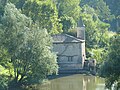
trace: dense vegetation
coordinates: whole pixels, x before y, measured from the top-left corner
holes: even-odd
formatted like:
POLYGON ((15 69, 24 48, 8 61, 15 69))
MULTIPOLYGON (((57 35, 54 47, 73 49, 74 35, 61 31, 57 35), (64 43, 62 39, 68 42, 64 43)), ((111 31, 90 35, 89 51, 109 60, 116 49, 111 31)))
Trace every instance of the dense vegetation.
POLYGON ((106 77, 106 86, 109 87, 114 83, 117 82, 117 86, 119 87, 119 78, 120 74, 118 70, 119 70, 120 49, 119 45, 120 41, 120 6, 119 8, 120 0, 0 0, 0 71, 3 70, 0 73, 0 89, 6 89, 9 84, 9 86, 20 85, 25 85, 39 83, 49 75, 53 73, 57 73, 58 65, 57 67, 56 56, 52 50, 52 42, 51 35, 61 33, 67 33, 76 36, 76 29, 75 29, 80 18, 82 18, 85 25, 86 31, 86 49, 87 59, 95 58, 98 64, 105 62, 102 67, 101 72, 102 72, 102 76, 106 77), (111 72, 108 71, 111 67, 111 72))
MULTIPOLYGON (((0 60, 1 67, 3 67, 7 69, 9 74, 7 75, 5 74, 9 81, 8 83, 10 89, 10 86, 14 87, 15 86, 27 85, 32 84, 39 83, 44 79, 46 79, 46 76, 51 74, 53 73, 57 73, 57 67, 56 56, 51 50, 52 40, 50 36, 45 29, 44 29, 38 26, 40 25, 36 23, 30 18, 29 18, 20 12, 14 5, 10 3, 6 3, 5 7, 4 8, 4 13, 2 17, 1 16, 0 29, 0 35, 1 41, 0 39, 1 48, 1 61, 0 60), (2 51, 6 51, 4 52, 2 52, 2 51)), ((1 81, 1 85, 2 85, 2 80, 0 80, 1 81)), ((1 86, 3 89, 4 85, 4 83, 3 86, 1 86)))
POLYGON ((120 60, 120 35, 118 34, 115 35, 115 36, 111 38, 110 47, 109 48, 107 57, 105 62, 104 63, 104 64, 101 69, 101 75, 106 78, 106 84, 107 88, 109 88, 114 84, 117 89, 115 90, 119 90, 120 86, 120 68, 119 70, 120 66, 120 62, 119 64, 120 60))

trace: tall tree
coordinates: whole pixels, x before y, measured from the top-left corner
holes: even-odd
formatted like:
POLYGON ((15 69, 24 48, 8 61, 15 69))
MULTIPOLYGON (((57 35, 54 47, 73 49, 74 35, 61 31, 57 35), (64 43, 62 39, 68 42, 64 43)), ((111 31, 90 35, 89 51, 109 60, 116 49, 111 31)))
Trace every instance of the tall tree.
POLYGON ((109 24, 107 23, 102 22, 99 18, 94 9, 94 8, 91 7, 87 5, 84 5, 82 8, 82 12, 81 16, 83 21, 85 25, 86 43, 86 54, 87 58, 93 58, 97 60, 97 63, 101 63, 104 59, 103 58, 105 54, 106 50, 105 49, 109 44, 109 37, 108 32, 109 24))
POLYGON ((4 6, 6 5, 7 1, 8 0, 0 0, 0 20, 1 22, 1 18, 4 12, 4 6))
POLYGON ((27 0, 25 4, 24 5, 22 10, 25 15, 32 18, 33 21, 38 22, 40 27, 45 28, 47 29, 50 34, 54 34, 61 33, 62 31, 62 26, 59 22, 58 18, 58 14, 57 9, 55 3, 52 2, 54 1, 48 0, 44 1, 40 0, 27 0))
POLYGON ((105 0, 81 0, 81 4, 79 5, 83 6, 87 4, 88 5, 93 8, 94 8, 94 9, 96 13, 97 14, 98 14, 99 19, 103 21, 107 21, 107 22, 113 18, 113 16, 112 16, 109 8, 104 1, 105 0))
POLYGON ((61 21, 59 22, 62 23, 63 27, 63 32, 66 32, 64 33, 68 32, 69 29, 76 26, 76 22, 77 22, 80 16, 80 11, 81 9, 79 5, 80 4, 80 0, 57 0, 57 2, 58 14, 61 21))
POLYGON ((84 25, 85 23, 86 31, 86 46, 89 48, 93 48, 95 46, 99 47, 103 47, 107 45, 108 41, 106 39, 108 38, 104 38, 107 36, 105 36, 108 30, 109 26, 109 24, 107 23, 102 22, 98 17, 98 16, 95 11, 94 9, 87 5, 84 5, 83 10, 82 9, 83 14, 81 14, 81 15, 83 19, 84 25))
POLYGON ((22 9, 23 7, 23 6, 27 0, 7 0, 9 1, 15 5, 17 7, 15 8, 22 9))
POLYGON ((115 31, 119 32, 120 30, 120 9, 119 4, 120 6, 120 0, 104 0, 107 4, 107 6, 108 4, 111 11, 111 13, 115 15, 114 21, 113 19, 111 22, 111 28, 114 32, 115 31))
POLYGON ((117 88, 116 90, 119 90, 120 88, 120 68, 119 70, 120 66, 120 34, 115 35, 110 41, 110 45, 109 50, 107 57, 107 59, 101 69, 101 75, 106 78, 106 86, 107 88, 111 88, 113 84, 115 84, 117 88))
POLYGON ((2 40, 0 43, 7 49, 10 56, 10 63, 12 63, 14 70, 13 81, 14 82, 9 84, 19 84, 24 83, 24 84, 40 82, 42 80, 48 75, 54 73, 52 72, 56 73, 57 71, 56 57, 54 53, 51 52, 51 47, 52 41, 51 43, 51 38, 47 32, 46 30, 40 29, 38 25, 34 23, 31 19, 27 17, 23 14, 21 14, 19 10, 15 8, 15 7, 13 4, 9 3, 5 6, 5 12, 0 25, 0 32, 3 32, 0 36, 2 40))

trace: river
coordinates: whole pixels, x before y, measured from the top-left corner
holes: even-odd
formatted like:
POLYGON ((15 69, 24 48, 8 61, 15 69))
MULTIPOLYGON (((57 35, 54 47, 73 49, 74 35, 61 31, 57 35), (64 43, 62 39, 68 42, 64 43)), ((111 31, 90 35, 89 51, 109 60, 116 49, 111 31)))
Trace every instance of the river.
POLYGON ((37 90, 106 90, 105 87, 104 80, 103 78, 99 78, 94 76, 89 76, 78 74, 74 74, 76 75, 68 75, 60 76, 50 80, 49 83, 41 85, 38 85, 37 90))

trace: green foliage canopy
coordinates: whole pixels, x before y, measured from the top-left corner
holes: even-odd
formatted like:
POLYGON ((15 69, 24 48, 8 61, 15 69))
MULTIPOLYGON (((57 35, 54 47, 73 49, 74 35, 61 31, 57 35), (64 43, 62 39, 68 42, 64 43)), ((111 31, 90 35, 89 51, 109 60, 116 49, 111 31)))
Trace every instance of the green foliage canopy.
POLYGON ((100 62, 104 61, 105 51, 106 53, 106 48, 108 47, 109 43, 109 38, 110 38, 108 34, 108 32, 109 34, 108 29, 110 26, 109 24, 104 22, 100 20, 98 14, 97 15, 94 9, 94 8, 91 7, 87 5, 84 5, 82 8, 82 12, 81 16, 83 21, 85 25, 85 30, 86 28, 85 32, 86 38, 86 55, 88 59, 93 58, 97 60, 97 63, 102 63, 100 62))
POLYGON ((62 23, 63 27, 64 28, 62 28, 64 33, 67 33, 70 28, 74 28, 77 24, 77 22, 80 16, 80 13, 81 9, 79 5, 80 4, 80 0, 57 0, 57 4, 58 14, 61 21, 59 22, 62 23))
POLYGON ((113 19, 113 14, 112 16, 109 8, 105 2, 103 1, 105 0, 81 0, 80 6, 81 4, 81 6, 88 5, 93 8, 94 8, 94 9, 100 20, 104 21, 108 21, 113 19))
POLYGON ((47 29, 50 34, 54 34, 61 33, 62 31, 62 26, 59 22, 57 9, 55 3, 54 3, 50 0, 43 1, 41 0, 27 0, 23 6, 23 9, 22 10, 25 15, 32 18, 33 21, 38 23, 40 27, 45 28, 47 29))
POLYGON ((120 68, 119 70, 120 66, 120 34, 115 35, 111 40, 110 43, 109 51, 107 57, 108 55, 107 59, 101 69, 101 75, 105 77, 106 79, 106 87, 108 88, 112 88, 110 87, 114 84, 116 84, 117 88, 120 88, 120 68))
POLYGON ((110 22, 112 31, 120 32, 120 0, 103 0, 106 2, 110 9, 112 14, 116 17, 110 22))
POLYGON ((14 76, 13 83, 14 84, 20 84, 25 83, 23 84, 32 83, 37 83, 42 81, 47 75, 58 72, 57 71, 57 65, 56 58, 55 54, 51 52, 51 47, 52 43, 50 35, 46 32, 48 31, 42 29, 35 23, 29 18, 27 17, 23 14, 21 14, 19 10, 17 10, 13 4, 9 3, 5 6, 5 12, 3 18, 2 16, 2 20, 0 28, 0 32, 4 32, 0 35, 2 40, 0 43, 2 43, 4 47, 5 48, 7 49, 10 56, 10 62, 11 62, 14 69, 14 73, 13 78, 14 76))
POLYGON ((95 12, 93 8, 92 8, 87 5, 86 5, 84 6, 82 12, 83 10, 83 14, 81 14, 81 15, 83 19, 84 25, 85 23, 86 33, 86 45, 88 48, 92 48, 97 46, 98 47, 103 47, 107 45, 108 43, 108 38, 105 37, 107 37, 106 34, 108 30, 109 26, 110 25, 101 21, 100 20, 98 17, 98 16, 95 12))

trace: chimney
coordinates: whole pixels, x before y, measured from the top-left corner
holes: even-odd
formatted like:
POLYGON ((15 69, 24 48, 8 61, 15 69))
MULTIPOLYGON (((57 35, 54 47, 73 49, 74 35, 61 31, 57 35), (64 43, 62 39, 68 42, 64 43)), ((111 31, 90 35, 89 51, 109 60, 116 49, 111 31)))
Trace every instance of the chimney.
POLYGON ((85 24, 84 26, 81 16, 79 22, 78 20, 77 29, 77 38, 84 40, 85 40, 85 24))
POLYGON ((84 40, 85 40, 85 27, 77 27, 77 38, 84 40))

